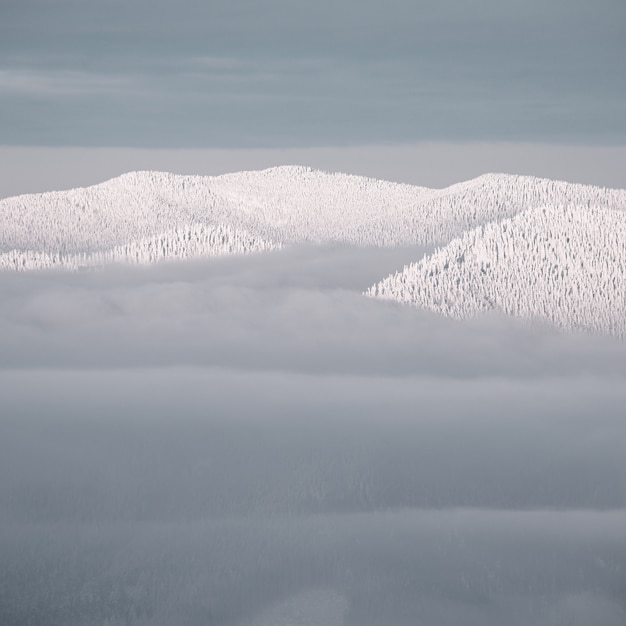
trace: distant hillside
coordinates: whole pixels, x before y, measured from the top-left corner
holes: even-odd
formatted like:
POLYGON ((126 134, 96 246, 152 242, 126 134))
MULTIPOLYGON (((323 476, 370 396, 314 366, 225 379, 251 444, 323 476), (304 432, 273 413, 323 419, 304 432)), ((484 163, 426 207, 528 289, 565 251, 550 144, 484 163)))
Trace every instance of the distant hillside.
POLYGON ((189 259, 234 254, 244 254, 278 249, 281 245, 256 238, 244 232, 221 226, 206 226, 202 224, 196 224, 153 236, 137 240, 102 251, 63 254, 58 252, 20 251, 14 250, 0 254, 0 269, 27 270, 51 268, 57 267, 70 270, 86 269, 116 263, 139 264, 149 264, 168 259, 189 259))
POLYGON ((330 174, 303 167, 290 166, 214 177, 184 176, 155 172, 134 172, 89 188, 20 196, 0 201, 0 267, 18 269, 58 266, 70 268, 113 261, 151 262, 160 259, 260 251, 295 242, 337 242, 373 246, 445 244, 467 230, 495 220, 500 220, 544 204, 591 206, 617 208, 626 206, 626 192, 526 177, 490 174, 439 191, 343 174, 330 174), (181 235, 193 231, 188 239, 181 235))
POLYGON ((468 232, 424 259, 383 280, 368 290, 370 296, 395 300, 430 309, 449 316, 464 318, 495 309, 523 318, 542 318, 568 329, 586 329, 626 337, 626 212, 599 207, 548 206, 528 210, 513 218, 491 223, 468 232))

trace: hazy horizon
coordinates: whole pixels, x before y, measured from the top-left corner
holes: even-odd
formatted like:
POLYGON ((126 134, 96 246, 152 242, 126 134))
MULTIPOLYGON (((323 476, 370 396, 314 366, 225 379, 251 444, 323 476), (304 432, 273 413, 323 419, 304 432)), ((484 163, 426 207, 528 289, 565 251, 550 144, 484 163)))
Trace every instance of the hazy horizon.
POLYGON ((21 194, 63 190, 97 184, 130 171, 145 170, 167 171, 176 174, 215 175, 287 165, 303 165, 326 171, 338 172, 427 187, 441 188, 491 172, 534 176, 603 187, 626 188, 626 175, 621 165, 626 159, 626 146, 566 146, 533 144, 485 143, 454 144, 435 142, 412 145, 396 145, 286 149, 229 150, 209 149, 150 150, 135 148, 101 148, 0 146, 0 166, 6 175, 0 180, 0 199, 21 194))

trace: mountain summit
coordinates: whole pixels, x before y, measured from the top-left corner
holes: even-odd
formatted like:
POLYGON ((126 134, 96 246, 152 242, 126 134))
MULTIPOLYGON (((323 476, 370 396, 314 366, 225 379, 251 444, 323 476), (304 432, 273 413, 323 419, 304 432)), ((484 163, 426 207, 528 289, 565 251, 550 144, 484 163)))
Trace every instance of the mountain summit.
POLYGON ((626 190, 614 190, 523 176, 489 174, 439 190, 291 166, 212 177, 184 176, 158 172, 132 172, 93 187, 16 197, 0 201, 0 268, 22 270, 52 267, 74 269, 117 263, 151 263, 162 260, 263 252, 300 242, 345 244, 380 247, 405 245, 440 246, 435 252, 372 285, 366 295, 407 303, 458 318, 467 318, 492 309, 526 319, 541 318, 571 329, 587 329, 626 337, 626 190))
POLYGON ((490 174, 440 190, 399 184, 356 176, 326 173, 297 165, 214 177, 184 176, 158 172, 132 172, 93 187, 13 197, 0 201, 0 268, 27 269, 57 266, 71 268, 115 262, 152 262, 156 260, 271 250, 289 243, 306 241, 317 243, 340 242, 367 246, 422 245, 443 245, 472 228, 514 216, 522 211, 547 204, 594 206, 612 209, 626 206, 626 192, 520 176, 490 174))

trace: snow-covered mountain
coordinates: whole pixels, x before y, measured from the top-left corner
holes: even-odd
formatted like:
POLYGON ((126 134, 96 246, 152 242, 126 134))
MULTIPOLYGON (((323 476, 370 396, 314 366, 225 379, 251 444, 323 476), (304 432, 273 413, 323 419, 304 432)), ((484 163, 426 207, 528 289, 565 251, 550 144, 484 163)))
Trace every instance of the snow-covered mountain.
POLYGON ((233 229, 227 226, 215 226, 200 224, 193 224, 150 237, 140 239, 105 250, 97 250, 90 252, 62 253, 58 251, 49 252, 13 250, 0 254, 0 269, 31 270, 57 267, 71 270, 86 269, 114 263, 141 264, 149 264, 168 259, 188 259, 233 254, 244 254, 278 249, 280 245, 256 238, 243 231, 233 229))
POLYGON ((626 337, 626 211, 594 206, 565 206, 534 208, 509 218, 473 229, 432 254, 383 280, 369 289, 367 295, 418 305, 457 318, 471 317, 480 312, 497 309, 518 317, 546 319, 562 327, 598 331, 626 337))
POLYGON ((410 244, 441 245, 477 226, 514 216, 523 211, 547 204, 593 206, 612 209, 626 206, 626 192, 527 177, 490 174, 439 191, 343 174, 332 174, 306 168, 290 166, 214 177, 184 176, 155 172, 133 172, 89 188, 14 197, 0 201, 0 268, 74 267, 120 261, 149 262, 159 259, 262 251, 293 242, 343 242, 360 245, 383 246, 410 244))
POLYGON ((626 336, 626 190, 614 190, 529 177, 493 174, 438 190, 292 166, 213 177, 184 176, 155 172, 133 172, 89 188, 14 197, 0 201, 0 269, 78 268, 117 263, 150 263, 161 260, 268 251, 295 242, 342 242, 366 246, 441 245, 435 253, 372 286, 367 295, 407 302, 462 319, 493 308, 519 317, 548 319, 566 328, 584 328, 626 336))

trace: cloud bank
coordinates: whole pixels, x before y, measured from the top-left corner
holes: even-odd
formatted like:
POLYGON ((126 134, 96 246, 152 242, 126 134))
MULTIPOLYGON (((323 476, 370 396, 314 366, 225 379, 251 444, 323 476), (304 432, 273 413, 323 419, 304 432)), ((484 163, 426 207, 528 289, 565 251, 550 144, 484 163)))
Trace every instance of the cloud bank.
POLYGON ((424 254, 419 248, 372 249, 341 246, 299 246, 278 252, 205 262, 163 264, 146 268, 113 268, 89 274, 0 274, 4 297, 0 306, 3 344, 0 353, 0 367, 103 368, 195 365, 263 370, 281 370, 329 373, 387 375, 427 374, 473 377, 500 375, 542 376, 590 372, 624 374, 624 346, 607 338, 562 334, 547 325, 531 327, 493 314, 464 325, 428 312, 412 310, 390 303, 378 303, 362 297, 361 292, 377 279, 424 254))
POLYGON ((465 323, 361 297, 360 292, 382 274, 415 257, 418 250, 304 246, 266 255, 80 273, 0 274, 0 394, 2 398, 0 476, 1 622, 11 625, 31 620, 57 624, 281 624, 297 618, 304 624, 453 623, 624 623, 626 428, 622 409, 626 400, 626 347, 615 340, 524 325, 494 316, 465 323))

